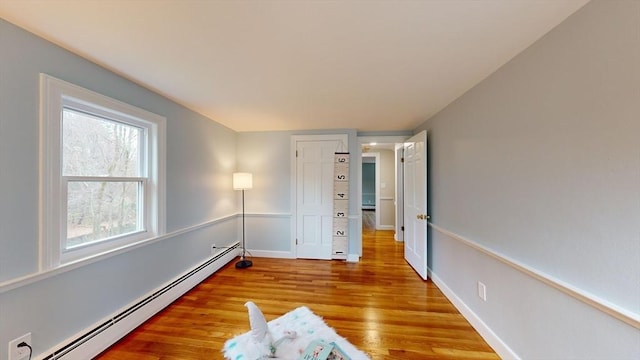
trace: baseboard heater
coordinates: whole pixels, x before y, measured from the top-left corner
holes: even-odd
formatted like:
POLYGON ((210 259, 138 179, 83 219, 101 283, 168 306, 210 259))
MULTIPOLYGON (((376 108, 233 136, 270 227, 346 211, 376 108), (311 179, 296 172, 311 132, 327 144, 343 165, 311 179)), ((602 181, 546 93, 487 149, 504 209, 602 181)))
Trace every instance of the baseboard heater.
POLYGON ((232 260, 238 255, 239 244, 236 243, 195 268, 113 316, 96 326, 74 337, 55 350, 50 350, 41 360, 54 360, 63 359, 67 360, 78 359, 86 359, 97 355, 113 344, 185 293, 232 260))

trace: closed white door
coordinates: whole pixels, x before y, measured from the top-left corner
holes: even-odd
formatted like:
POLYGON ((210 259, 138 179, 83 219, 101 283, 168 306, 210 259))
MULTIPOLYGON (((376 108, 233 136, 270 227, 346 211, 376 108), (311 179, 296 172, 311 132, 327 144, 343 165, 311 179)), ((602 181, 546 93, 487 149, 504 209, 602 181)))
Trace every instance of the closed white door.
POLYGON ((427 158, 426 135, 426 130, 409 139, 405 144, 404 155, 404 204, 405 224, 404 253, 406 261, 411 265, 421 278, 427 280, 427 222, 428 218, 427 211, 427 168, 426 164, 427 158))
POLYGON ((296 252, 298 258, 319 259, 332 259, 333 203, 333 180, 335 151, 344 151, 346 137, 333 138, 325 136, 318 136, 319 140, 296 140, 295 183, 296 189, 295 193, 296 201, 296 252))

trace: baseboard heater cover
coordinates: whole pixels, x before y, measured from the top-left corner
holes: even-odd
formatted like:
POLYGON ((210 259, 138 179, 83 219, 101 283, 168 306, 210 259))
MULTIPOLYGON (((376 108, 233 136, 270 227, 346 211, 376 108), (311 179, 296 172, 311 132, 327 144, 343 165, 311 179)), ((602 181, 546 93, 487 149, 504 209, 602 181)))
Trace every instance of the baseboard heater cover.
POLYGON ((219 269, 235 258, 238 254, 239 243, 236 243, 173 281, 88 331, 55 350, 39 359, 45 360, 72 359, 85 359, 89 357, 94 357, 155 314, 219 269), (158 306, 147 306, 156 300, 160 300, 158 306), (96 344, 88 344, 99 337, 103 338, 96 344), (212 271, 202 271, 216 264, 212 271), (133 319, 135 313, 136 319, 133 319))

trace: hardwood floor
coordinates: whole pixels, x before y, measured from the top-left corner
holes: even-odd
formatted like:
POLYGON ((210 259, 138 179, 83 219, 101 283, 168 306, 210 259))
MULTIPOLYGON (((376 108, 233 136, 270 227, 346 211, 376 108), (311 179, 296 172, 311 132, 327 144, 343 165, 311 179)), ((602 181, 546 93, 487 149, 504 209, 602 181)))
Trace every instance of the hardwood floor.
POLYGON ((348 263, 341 261, 300 260, 253 258, 254 266, 243 270, 235 269, 234 261, 210 277, 99 356, 98 359, 222 359, 221 349, 226 340, 250 329, 245 302, 251 299, 260 307, 268 321, 300 306, 304 305, 323 318, 327 324, 374 359, 495 359, 499 358, 431 281, 422 281, 404 261, 402 244, 393 241, 393 231, 366 231, 363 236, 364 250, 362 261, 358 263, 348 263))

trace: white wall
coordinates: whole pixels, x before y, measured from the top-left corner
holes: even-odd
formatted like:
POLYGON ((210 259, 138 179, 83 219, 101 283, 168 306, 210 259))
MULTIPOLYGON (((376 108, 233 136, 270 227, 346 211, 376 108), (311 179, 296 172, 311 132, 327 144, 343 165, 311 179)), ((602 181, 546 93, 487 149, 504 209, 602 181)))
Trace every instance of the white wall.
POLYGON ((540 40, 416 130, 428 129, 429 133, 430 212, 432 219, 430 250, 430 266, 434 279, 446 287, 519 356, 525 359, 561 358, 640 359, 640 332, 637 328, 555 288, 551 284, 561 284, 596 300, 595 304, 620 310, 637 323, 640 318, 640 115, 640 1, 592 1, 540 40), (545 283, 509 265, 509 260, 551 280, 545 283), (478 279, 487 285, 488 298, 485 303, 478 298, 476 288, 478 279))
POLYGON ((391 150, 380 149, 379 151, 380 155, 379 172, 380 179, 379 180, 380 187, 379 191, 380 195, 379 213, 378 215, 380 220, 377 226, 378 229, 385 230, 393 230, 395 227, 395 152, 391 150))
POLYGON ((7 359, 7 342, 29 331, 33 335, 34 355, 40 354, 184 272, 209 258, 211 242, 223 245, 237 240, 237 194, 231 189, 231 175, 236 166, 236 133, 220 125, 16 27, 0 19, 0 170, 0 359, 7 359), (44 73, 167 117, 167 232, 175 232, 216 219, 227 219, 178 236, 173 236, 138 249, 90 263, 65 272, 38 273, 38 75, 44 73))

